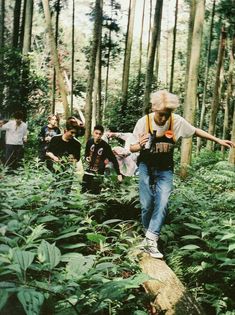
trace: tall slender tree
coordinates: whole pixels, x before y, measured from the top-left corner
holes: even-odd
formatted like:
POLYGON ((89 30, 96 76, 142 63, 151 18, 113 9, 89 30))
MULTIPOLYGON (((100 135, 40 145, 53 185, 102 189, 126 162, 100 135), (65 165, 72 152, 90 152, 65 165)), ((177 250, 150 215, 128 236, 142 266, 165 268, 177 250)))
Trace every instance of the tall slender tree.
POLYGON ((32 0, 24 0, 26 1, 25 16, 24 31, 23 42, 23 46, 22 51, 23 55, 27 55, 29 52, 31 48, 32 27, 33 15, 33 7, 34 1, 32 0))
POLYGON ((21 0, 15 0, 14 12, 13 25, 13 30, 12 45, 14 48, 18 48, 19 47, 20 31, 20 27, 21 9, 21 0))
MULTIPOLYGON (((220 91, 221 87, 221 72, 223 65, 225 49, 226 40, 227 34, 225 30, 224 26, 222 26, 220 39, 219 52, 218 50, 217 66, 216 75, 214 89, 213 97, 211 107, 211 112, 209 121, 209 125, 208 132, 214 136, 215 132, 216 119, 219 106, 221 95, 220 91)), ((207 148, 212 151, 213 144, 211 141, 207 141, 207 148)))
MULTIPOLYGON (((0 0, 0 49, 3 48, 5 43, 4 42, 5 25, 5 0, 0 0)), ((0 55, 0 59, 1 57, 3 55, 0 55)), ((0 61, 1 63, 1 58, 0 61)))
MULTIPOLYGON (((161 27, 162 13, 162 9, 164 8, 161 8, 159 14, 158 21, 159 19, 159 27, 158 32, 156 45, 155 60, 155 69, 154 71, 156 83, 158 82, 159 67, 160 61, 160 54, 161 32, 161 27)), ((168 54, 168 49, 167 52, 168 54)))
POLYGON ((91 51, 88 80, 87 84, 86 97, 85 113, 86 125, 86 130, 85 137, 87 141, 90 137, 91 133, 92 115, 92 106, 93 104, 92 99, 94 82, 95 74, 96 59, 98 46, 99 42, 100 34, 102 27, 102 9, 101 0, 96 0, 95 5, 94 16, 95 16, 93 32, 93 39, 91 51))
MULTIPOLYGON (((194 124, 195 112, 197 100, 197 93, 198 75, 200 56, 201 45, 203 29, 204 18, 205 10, 205 0, 196 0, 195 16, 193 26, 193 32, 190 50, 190 58, 188 74, 186 76, 187 80, 187 88, 186 92, 184 112, 184 116, 190 123, 194 124)), ((191 138, 187 139, 183 139, 181 149, 181 171, 180 173, 181 177, 185 177, 187 174, 187 168, 191 161, 192 143, 192 139, 191 138)))
POLYGON ((171 67, 170 82, 170 86, 169 88, 170 92, 173 92, 174 76, 175 57, 176 45, 176 41, 177 27, 178 9, 178 0, 176 0, 175 9, 175 19, 173 31, 173 39, 172 56, 171 67))
POLYGON ((64 78, 60 68, 60 65, 55 40, 52 28, 50 10, 49 4, 48 0, 42 0, 45 17, 47 29, 49 40, 51 55, 56 72, 58 83, 60 93, 64 109, 64 113, 65 117, 68 117, 69 113, 69 106, 67 98, 67 92, 66 87, 64 82, 64 78))
POLYGON ((72 0, 72 28, 71 45, 71 93, 70 106, 71 116, 73 113, 73 95, 74 77, 74 61, 75 43, 75 29, 74 25, 75 15, 75 2, 76 1, 72 0))
MULTIPOLYGON (((206 109, 206 97, 208 80, 209 70, 210 65, 211 51, 212 39, 214 23, 215 9, 215 0, 213 0, 212 10, 211 17, 210 29, 208 41, 207 52, 206 62, 204 80, 203 93, 201 109, 200 116, 200 120, 199 127, 200 129, 203 128, 204 121, 206 109)), ((201 143, 201 138, 199 137, 197 137, 197 155, 200 151, 201 143)))
POLYGON ((145 81, 144 103, 143 113, 144 112, 145 113, 149 111, 149 103, 151 88, 152 88, 153 74, 154 61, 155 57, 157 40, 160 35, 161 23, 161 18, 162 12, 163 0, 157 0, 156 3, 154 17, 153 28, 150 48, 146 72, 145 81))
POLYGON ((150 46, 151 40, 152 23, 152 10, 153 12, 152 8, 153 4, 152 6, 152 0, 149 0, 149 20, 148 35, 147 53, 147 58, 148 60, 150 46))
MULTIPOLYGON (((140 81, 141 72, 143 71, 141 71, 142 65, 142 50, 143 42, 142 44, 143 38, 144 21, 145 17, 145 5, 146 1, 144 0, 143 3, 143 7, 141 23, 141 29, 139 43, 139 56, 138 73, 138 78, 140 81)), ((140 82, 139 80, 139 84, 138 84, 139 86, 140 82)))
MULTIPOLYGON (((56 49, 58 44, 59 30, 59 18, 61 9, 61 5, 60 0, 57 0, 55 6, 56 15, 55 22, 55 41, 56 49)), ((55 113, 55 109, 56 91, 56 71, 54 66, 53 69, 53 73, 52 90, 52 107, 51 112, 54 113, 55 113)))
POLYGON ((125 50, 124 61, 123 69, 122 82, 122 112, 125 107, 126 107, 128 94, 129 73, 130 69, 131 52, 132 46, 133 36, 134 20, 135 14, 136 0, 130 0, 129 5, 128 23, 127 27, 126 40, 125 50))

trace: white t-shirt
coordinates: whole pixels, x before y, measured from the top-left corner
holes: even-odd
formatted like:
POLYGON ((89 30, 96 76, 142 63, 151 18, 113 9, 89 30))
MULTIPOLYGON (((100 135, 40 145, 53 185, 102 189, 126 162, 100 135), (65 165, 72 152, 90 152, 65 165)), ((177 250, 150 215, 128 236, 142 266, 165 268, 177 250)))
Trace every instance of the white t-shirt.
POLYGON ((16 124, 16 122, 15 120, 11 120, 5 124, 1 127, 1 129, 6 131, 6 144, 15 145, 23 145, 24 142, 24 138, 25 140, 27 136, 27 127, 26 123, 22 122, 21 123, 18 127, 16 124))
MULTIPOLYGON (((192 136, 195 132, 196 128, 186 121, 184 118, 177 114, 172 114, 173 116, 173 131, 176 141, 182 137, 183 138, 188 138, 192 136)), ((144 116, 138 120, 135 126, 133 133, 133 135, 131 139, 130 144, 135 144, 139 142, 139 137, 144 134, 149 133, 146 129, 146 116, 144 116)), ((154 131, 156 131, 159 136, 163 135, 165 131, 169 130, 170 120, 169 118, 165 124, 165 125, 161 126, 157 125, 154 120, 154 112, 150 114, 149 115, 150 121, 150 125, 152 122, 152 127, 154 131)))

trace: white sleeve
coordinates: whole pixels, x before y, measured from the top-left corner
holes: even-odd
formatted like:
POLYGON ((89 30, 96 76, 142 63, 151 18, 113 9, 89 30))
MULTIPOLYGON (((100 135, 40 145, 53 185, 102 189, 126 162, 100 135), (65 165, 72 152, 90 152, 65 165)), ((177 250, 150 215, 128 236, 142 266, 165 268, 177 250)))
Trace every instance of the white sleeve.
POLYGON ((1 128, 0 126, 1 130, 6 130, 10 129, 11 121, 8 122, 3 125, 2 126, 1 128))
POLYGON ((130 144, 137 144, 139 141, 139 137, 144 134, 146 133, 146 119, 145 117, 147 116, 145 116, 143 117, 137 121, 137 122, 134 128, 133 133, 131 138, 130 136, 130 144))
POLYGON ((174 114, 174 132, 176 139, 177 140, 182 137, 183 138, 188 138, 193 136, 196 130, 197 129, 193 126, 187 121, 182 117, 178 115, 174 114))

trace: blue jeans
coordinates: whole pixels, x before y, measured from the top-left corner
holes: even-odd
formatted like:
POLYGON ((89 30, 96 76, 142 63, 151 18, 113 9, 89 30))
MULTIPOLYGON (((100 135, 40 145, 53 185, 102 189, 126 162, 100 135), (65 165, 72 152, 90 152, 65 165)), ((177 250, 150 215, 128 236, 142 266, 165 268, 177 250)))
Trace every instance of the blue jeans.
POLYGON ((141 209, 142 223, 147 233, 148 234, 153 236, 158 237, 159 235, 167 213, 167 203, 173 187, 173 170, 167 170, 163 171, 157 170, 153 167, 148 167, 145 163, 141 162, 139 165, 139 189, 141 209))

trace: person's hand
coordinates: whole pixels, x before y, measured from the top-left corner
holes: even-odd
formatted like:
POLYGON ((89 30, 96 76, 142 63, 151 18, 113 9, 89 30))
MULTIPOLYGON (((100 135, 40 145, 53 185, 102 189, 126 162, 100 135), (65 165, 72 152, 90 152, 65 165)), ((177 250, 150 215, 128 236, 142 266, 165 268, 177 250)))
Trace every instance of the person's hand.
POLYGON ((59 163, 60 161, 60 159, 56 156, 54 156, 53 159, 54 162, 59 163))
POLYGON ((121 182, 122 182, 123 178, 123 177, 120 173, 117 177, 118 181, 121 182))
POLYGON ((223 146, 230 148, 231 148, 235 147, 235 143, 231 142, 233 141, 227 140, 218 139, 218 143, 223 146))
POLYGON ((50 136, 46 136, 45 139, 46 142, 50 142, 51 138, 50 136))
POLYGON ((147 133, 148 134, 143 134, 139 136, 139 143, 141 147, 144 147, 145 145, 149 140, 149 134, 147 133))

